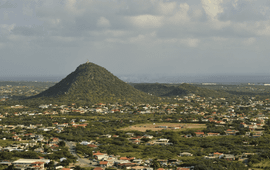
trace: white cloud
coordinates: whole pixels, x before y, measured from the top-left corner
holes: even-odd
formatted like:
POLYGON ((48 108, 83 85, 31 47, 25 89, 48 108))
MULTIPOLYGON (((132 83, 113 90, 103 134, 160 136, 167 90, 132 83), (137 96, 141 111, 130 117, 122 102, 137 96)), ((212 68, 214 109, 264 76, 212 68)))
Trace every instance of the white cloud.
POLYGON ((253 30, 257 32, 257 35, 262 36, 270 36, 270 21, 259 21, 261 22, 256 22, 255 27, 253 25, 253 30))
POLYGON ((110 27, 110 21, 104 17, 100 17, 97 22, 97 26, 100 27, 110 27))
POLYGON ((213 20, 216 19, 217 15, 223 12, 223 9, 221 5, 223 1, 224 0, 201 0, 201 1, 203 8, 208 16, 209 16, 209 18, 213 20))
MULTIPOLYGON (((110 58, 111 62, 121 60, 123 65, 127 64, 126 68, 131 67, 127 61, 136 56, 138 61, 155 61, 158 67, 166 61, 161 59, 165 56, 171 61, 179 56, 189 56, 189 61, 202 72, 207 67, 218 64, 219 57, 225 61, 229 52, 240 54, 232 57, 238 58, 239 64, 241 60, 239 57, 244 55, 252 60, 254 48, 262 50, 266 55, 270 52, 265 45, 269 40, 270 32, 269 9, 270 5, 269 0, 252 1, 242 0, 194 0, 190 1, 184 0, 180 1, 174 0, 153 0, 149 1, 141 0, 113 0, 109 1, 77 0, 56 1, 52 0, 41 1, 37 0, 29 0, 30 4, 19 0, 17 8, 6 8, 1 12, 0 31, 1 35, 0 44, 1 52, 6 56, 29 56, 30 61, 46 58, 49 53, 59 59, 69 58, 66 62, 71 62, 76 67, 78 62, 71 56, 80 50, 81 56, 88 56, 90 50, 94 61, 98 61, 103 64, 110 58), (202 56, 200 61, 212 61, 201 66, 194 61, 202 56), (17 46, 17 52, 9 50, 17 46), (63 56, 61 51, 70 51, 63 56), (100 60, 97 56, 104 56, 100 60)), ((176 71, 183 71, 191 66, 187 64, 182 69, 177 67, 176 71)), ((10 3, 10 7, 14 1, 5 1, 10 3)), ((175 60, 177 64, 181 60, 175 60)), ((161 71, 157 69, 151 72, 161 71)))
POLYGON ((156 33, 154 32, 152 32, 148 34, 139 34, 139 35, 134 37, 130 37, 128 42, 131 43, 139 43, 148 44, 150 42, 154 43, 156 40, 156 33))
POLYGON ((174 14, 177 6, 177 3, 175 2, 166 2, 160 1, 159 3, 158 1, 157 10, 159 13, 159 14, 166 15, 170 15, 174 14))
POLYGON ((202 10, 198 9, 194 9, 196 10, 193 10, 192 17, 197 19, 202 17, 203 13, 202 10))
POLYGON ((11 32, 15 27, 16 24, 10 24, 12 25, 4 24, 0 24, 0 31, 2 32, 0 32, 2 35, 11 33, 11 32))
POLYGON ((172 16, 167 19, 170 23, 171 24, 179 24, 189 21, 190 18, 189 17, 188 13, 189 9, 189 5, 186 3, 182 3, 184 4, 180 4, 178 9, 173 16, 172 16))
POLYGON ((4 16, 3 14, 3 20, 9 20, 9 15, 7 11, 3 12, 4 16))
POLYGON ((256 42, 256 38, 252 37, 250 38, 249 38, 245 40, 243 40, 244 45, 251 45, 255 43, 256 42))
POLYGON ((238 2, 237 4, 238 0, 234 0, 232 3, 234 8, 237 8, 238 2))
POLYGON ((33 12, 33 10, 30 5, 31 4, 23 4, 23 14, 25 15, 32 16, 33 12))
POLYGON ((188 39, 184 39, 180 40, 180 42, 190 47, 197 47, 200 41, 199 39, 193 38, 186 38, 188 39))
POLYGON ((130 22, 133 25, 137 27, 148 29, 149 28, 157 28, 162 26, 163 22, 163 17, 151 15, 140 15, 138 16, 126 17, 126 20, 130 22))

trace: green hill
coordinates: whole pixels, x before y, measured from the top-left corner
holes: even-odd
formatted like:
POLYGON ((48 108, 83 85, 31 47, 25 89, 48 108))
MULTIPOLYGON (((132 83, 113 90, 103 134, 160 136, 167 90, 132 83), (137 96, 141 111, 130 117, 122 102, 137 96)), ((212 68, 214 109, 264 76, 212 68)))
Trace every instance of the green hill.
POLYGON ((144 83, 142 84, 133 84, 134 88, 135 88, 144 92, 152 94, 158 96, 162 97, 169 96, 167 97, 176 96, 183 96, 188 94, 191 93, 204 97, 228 97, 231 95, 230 94, 224 91, 218 90, 220 91, 212 90, 195 86, 190 84, 184 83, 180 85, 170 84, 160 84, 156 83, 152 84, 148 83, 144 83))
POLYGON ((105 102, 103 103, 110 102, 154 102, 158 100, 158 98, 145 93, 136 89, 130 85, 124 82, 115 76, 104 68, 93 63, 88 62, 81 65, 73 72, 56 84, 45 91, 35 96, 30 97, 29 99, 47 99, 55 101, 59 101, 85 102, 90 103, 105 102))

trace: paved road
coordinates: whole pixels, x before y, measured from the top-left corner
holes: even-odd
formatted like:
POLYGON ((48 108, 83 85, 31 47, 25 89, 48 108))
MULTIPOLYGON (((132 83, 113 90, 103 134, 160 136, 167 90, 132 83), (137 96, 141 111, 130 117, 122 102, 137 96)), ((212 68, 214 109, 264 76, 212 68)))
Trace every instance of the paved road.
POLYGON ((65 142, 67 146, 68 148, 69 146, 69 151, 70 151, 72 155, 74 155, 77 159, 78 161, 74 164, 77 165, 78 165, 82 167, 95 167, 89 163, 92 163, 89 159, 85 158, 81 158, 77 155, 75 147, 76 147, 76 143, 75 142, 65 141, 65 142))

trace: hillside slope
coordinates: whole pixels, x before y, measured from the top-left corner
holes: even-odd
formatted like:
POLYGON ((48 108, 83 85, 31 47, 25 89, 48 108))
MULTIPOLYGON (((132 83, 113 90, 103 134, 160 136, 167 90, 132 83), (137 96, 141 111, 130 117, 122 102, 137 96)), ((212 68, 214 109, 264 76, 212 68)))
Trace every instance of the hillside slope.
POLYGON ((220 91, 212 90, 195 86, 193 85, 184 83, 180 85, 166 84, 160 84, 156 83, 152 84, 144 83, 142 84, 133 84, 134 88, 135 88, 144 92, 152 94, 158 96, 162 97, 169 96, 167 97, 176 96, 183 96, 188 94, 191 93, 204 97, 226 97, 230 96, 230 94, 224 91, 220 91))
POLYGON ((67 76, 58 83, 46 90, 39 94, 35 96, 30 97, 30 99, 39 98, 45 98, 53 100, 58 100, 81 101, 93 103, 98 102, 147 102, 156 101, 157 97, 149 95, 143 92, 138 90, 126 83, 121 80, 104 68, 93 63, 88 62, 79 66, 78 66, 76 70, 67 76))

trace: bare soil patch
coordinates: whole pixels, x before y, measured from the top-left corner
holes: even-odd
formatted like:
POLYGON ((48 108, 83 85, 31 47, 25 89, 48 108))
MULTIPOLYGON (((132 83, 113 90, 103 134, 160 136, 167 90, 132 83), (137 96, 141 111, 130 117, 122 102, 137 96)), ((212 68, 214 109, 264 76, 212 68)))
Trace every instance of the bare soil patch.
POLYGON ((206 126, 205 124, 187 123, 148 123, 144 124, 140 124, 134 125, 127 127, 119 129, 122 130, 129 131, 136 130, 144 132, 147 130, 158 131, 165 129, 168 130, 177 130, 194 129, 199 129, 206 128, 206 126))

